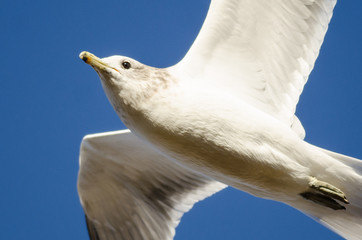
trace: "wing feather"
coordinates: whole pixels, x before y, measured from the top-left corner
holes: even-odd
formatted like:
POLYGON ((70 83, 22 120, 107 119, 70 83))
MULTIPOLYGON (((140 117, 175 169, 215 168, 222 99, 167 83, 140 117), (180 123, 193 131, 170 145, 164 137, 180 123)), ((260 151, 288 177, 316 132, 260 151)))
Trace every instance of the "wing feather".
POLYGON ((300 137, 304 138, 304 130, 298 119, 294 116, 297 102, 310 73, 313 68, 330 21, 337 0, 212 0, 205 22, 198 36, 189 51, 184 58, 175 68, 186 74, 231 93, 243 98, 248 103, 264 111, 290 126, 300 137))
POLYGON ((126 130, 86 136, 83 140, 80 155, 80 168, 78 180, 78 188, 80 199, 86 215, 86 222, 91 240, 118 239, 172 239, 175 233, 175 228, 183 214, 189 210, 196 202, 224 188, 225 185, 211 180, 174 163, 140 140, 129 131, 126 130))

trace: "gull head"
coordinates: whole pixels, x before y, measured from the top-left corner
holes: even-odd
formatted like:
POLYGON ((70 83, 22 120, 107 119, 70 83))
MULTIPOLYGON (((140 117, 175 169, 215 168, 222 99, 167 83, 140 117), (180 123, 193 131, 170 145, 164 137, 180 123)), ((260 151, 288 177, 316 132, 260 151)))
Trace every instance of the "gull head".
POLYGON ((170 85, 171 79, 167 69, 160 69, 148 66, 128 57, 120 56, 114 56, 103 58, 99 58, 89 52, 83 51, 79 56, 83 61, 93 67, 100 77, 102 85, 109 100, 118 114, 127 112, 128 109, 137 110, 142 110, 151 100, 153 98, 170 85))

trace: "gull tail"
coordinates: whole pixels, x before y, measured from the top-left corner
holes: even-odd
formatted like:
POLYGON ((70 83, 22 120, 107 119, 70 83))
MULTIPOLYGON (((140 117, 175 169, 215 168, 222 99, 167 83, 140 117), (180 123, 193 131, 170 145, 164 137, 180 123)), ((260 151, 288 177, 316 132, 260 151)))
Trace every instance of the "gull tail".
POLYGON ((299 200, 289 204, 305 213, 323 225, 347 239, 357 240, 358 239, 362 239, 362 161, 357 159, 323 149, 318 148, 330 157, 338 161, 351 168, 351 170, 348 174, 342 169, 333 169, 333 178, 335 186, 338 186, 345 194, 349 202, 348 204, 343 204, 345 208, 334 209, 319 205, 312 201, 299 200))

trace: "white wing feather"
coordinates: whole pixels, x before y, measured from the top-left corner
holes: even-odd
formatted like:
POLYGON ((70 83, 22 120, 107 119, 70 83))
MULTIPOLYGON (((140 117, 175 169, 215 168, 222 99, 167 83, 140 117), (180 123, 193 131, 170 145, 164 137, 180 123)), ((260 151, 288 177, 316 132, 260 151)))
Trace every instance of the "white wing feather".
POLYGON ((197 38, 189 51, 182 61, 176 66, 180 71, 199 79, 215 85, 241 97, 250 104, 264 111, 290 126, 303 139, 305 132, 299 121, 294 115, 297 102, 316 60, 337 0, 212 0, 205 22, 197 38))
POLYGON ((129 130, 119 131, 85 136, 82 143, 80 157, 80 168, 78 182, 78 189, 82 205, 85 212, 90 239, 130 239, 135 240, 140 239, 172 239, 175 233, 175 228, 178 224, 184 212, 188 211, 197 202, 226 187, 226 185, 210 180, 203 176, 194 173, 176 164, 169 160, 132 134, 129 130))

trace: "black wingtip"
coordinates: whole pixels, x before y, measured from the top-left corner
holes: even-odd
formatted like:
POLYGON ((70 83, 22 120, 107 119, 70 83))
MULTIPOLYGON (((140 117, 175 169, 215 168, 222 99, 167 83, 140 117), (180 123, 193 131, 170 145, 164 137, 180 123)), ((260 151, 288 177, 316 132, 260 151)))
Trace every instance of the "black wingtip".
POLYGON ((93 223, 89 220, 87 216, 85 214, 86 223, 87 227, 90 240, 100 240, 99 236, 95 227, 93 223))

